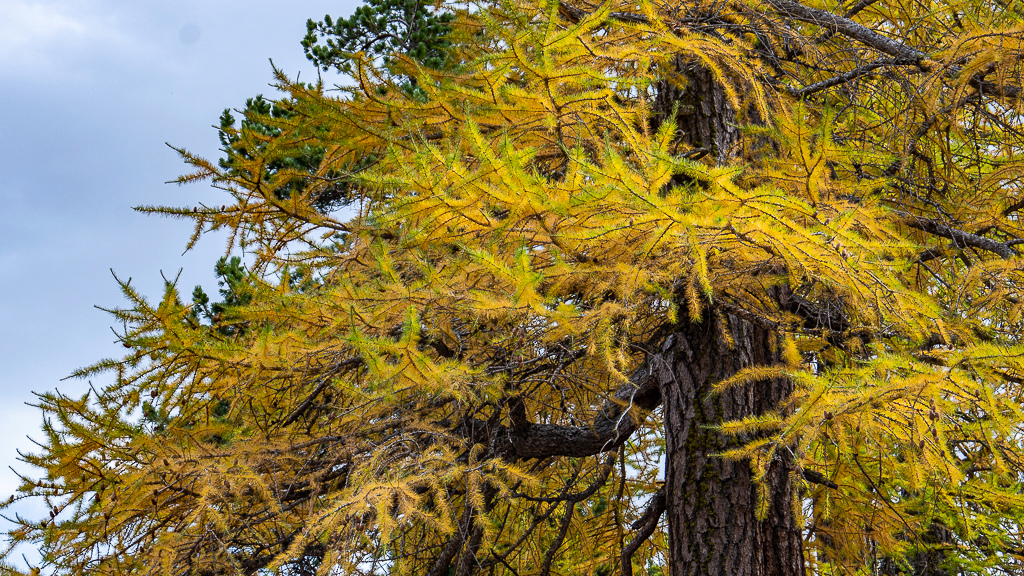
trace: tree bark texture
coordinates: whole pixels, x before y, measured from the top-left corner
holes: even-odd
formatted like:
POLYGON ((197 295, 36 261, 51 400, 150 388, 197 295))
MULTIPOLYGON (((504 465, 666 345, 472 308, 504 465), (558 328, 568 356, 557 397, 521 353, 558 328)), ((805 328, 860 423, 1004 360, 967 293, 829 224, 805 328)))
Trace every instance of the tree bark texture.
POLYGON ((765 480, 770 500, 766 519, 757 519, 757 490, 747 461, 728 461, 717 455, 751 438, 728 436, 711 427, 719 423, 776 410, 792 390, 789 381, 778 379, 734 387, 715 395, 713 385, 746 367, 778 363, 778 356, 770 332, 736 317, 709 313, 703 322, 682 324, 664 343, 651 368, 661 387, 666 441, 666 507, 669 536, 669 576, 803 576, 804 568, 801 533, 792 509, 793 485, 789 461, 774 462, 765 480))
MULTIPOLYGON (((670 576, 804 576, 804 564, 801 533, 793 512, 792 464, 786 460, 774 462, 764 482, 770 498, 766 519, 757 519, 758 494, 748 462, 723 460, 718 454, 752 439, 722 434, 712 426, 776 410, 793 389, 790 382, 780 379, 733 387, 717 395, 713 385, 747 367, 779 363, 778 355, 771 332, 750 322, 711 309, 700 323, 684 321, 663 344, 660 353, 649 359, 649 367, 660 386, 666 442, 665 500, 668 525, 670 576)), ((677 79, 660 84, 655 110, 662 120, 674 114, 679 137, 701 155, 710 155, 717 164, 727 163, 736 153, 740 136, 737 124, 737 113, 710 71, 679 57, 676 62, 677 79)))
POLYGON ((736 154, 735 148, 740 136, 735 112, 721 86, 716 83, 711 72, 700 66, 677 59, 676 66, 679 74, 674 78, 661 81, 658 88, 655 105, 657 123, 675 114, 676 127, 681 139, 696 149, 703 149, 705 154, 710 154, 717 163, 723 163, 736 154))

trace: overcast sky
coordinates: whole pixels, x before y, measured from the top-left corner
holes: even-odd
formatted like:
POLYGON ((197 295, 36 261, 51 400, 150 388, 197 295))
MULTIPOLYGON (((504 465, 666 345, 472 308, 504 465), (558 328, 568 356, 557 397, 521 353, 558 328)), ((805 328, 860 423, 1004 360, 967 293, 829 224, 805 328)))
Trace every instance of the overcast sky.
POLYGON ((214 158, 218 157, 215 125, 224 107, 242 107, 247 97, 272 94, 269 58, 292 77, 315 78, 313 67, 305 60, 299 42, 305 32, 305 19, 350 15, 357 0, 271 2, 264 0, 0 0, 0 496, 12 493, 18 482, 7 466, 25 470, 16 460, 16 450, 32 448, 25 435, 38 435, 40 414, 24 403, 33 400, 32 391, 60 390, 81 394, 87 383, 60 380, 76 368, 124 351, 113 340, 110 317, 93 306, 115 307, 123 303, 110 269, 156 298, 161 291, 161 271, 172 277, 181 269, 181 283, 187 292, 198 282, 215 289, 212 266, 224 249, 222 238, 207 238, 193 252, 181 255, 191 229, 188 223, 138 214, 130 208, 139 205, 191 205, 200 201, 222 205, 221 193, 204 184, 181 187, 163 183, 188 170, 165 142, 214 158))

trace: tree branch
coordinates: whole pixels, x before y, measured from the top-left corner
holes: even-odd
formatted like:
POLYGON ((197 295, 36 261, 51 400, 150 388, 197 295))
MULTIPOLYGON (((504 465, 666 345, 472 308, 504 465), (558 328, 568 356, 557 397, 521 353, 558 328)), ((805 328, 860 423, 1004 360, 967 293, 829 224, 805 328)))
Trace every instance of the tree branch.
MULTIPOLYGON (((849 19, 864 9, 877 2, 879 0, 861 0, 843 14, 844 17, 849 19)), ((832 38, 836 32, 832 30, 829 30, 815 41, 818 43, 823 43, 832 38)))
POLYGON ((790 0, 766 0, 776 11, 795 20, 817 25, 867 45, 893 57, 903 64, 920 64, 928 58, 925 53, 881 34, 849 19, 824 10, 808 7, 790 0))
POLYGON ((666 509, 667 504, 664 484, 650 502, 641 518, 632 524, 632 528, 639 531, 637 535, 623 548, 620 556, 621 576, 633 576, 631 560, 633 555, 646 540, 652 535, 658 524, 660 518, 666 509))
POLYGON ((1005 259, 1013 257, 1015 253, 1010 244, 1001 242, 954 228, 940 221, 916 216, 902 211, 894 211, 903 218, 902 222, 909 227, 952 240, 960 248, 968 246, 995 253, 1005 259))
POLYGON ((574 513, 576 502, 569 502, 566 507, 566 511, 561 521, 560 528, 555 540, 546 552, 539 572, 541 576, 549 576, 551 564, 556 553, 563 543, 574 513))
POLYGON ((452 562, 460 550, 466 538, 465 533, 470 529, 472 518, 472 508, 467 502, 461 519, 458 528, 441 550, 427 576, 443 576, 449 573, 452 562))
MULTIPOLYGON (((924 52, 881 34, 846 17, 840 16, 824 10, 809 7, 791 0, 766 0, 776 11, 795 20, 817 25, 825 28, 832 33, 837 33, 871 47, 896 59, 896 64, 906 65, 911 64, 916 65, 923 70, 927 70, 928 55, 924 52)), ((978 73, 968 80, 969 84, 978 90, 996 96, 1015 99, 1019 99, 1022 93, 1021 87, 1012 85, 1001 85, 985 80, 985 76, 995 70, 993 65, 986 70, 978 73)), ((950 66, 943 74, 948 77, 958 74, 964 69, 959 66, 950 66)), ((857 6, 870 4, 861 2, 857 6)), ((857 13, 851 9, 850 15, 857 13)))
MULTIPOLYGON (((559 13, 567 20, 573 23, 577 23, 589 15, 591 13, 571 5, 563 1, 559 1, 559 13)), ((608 17, 619 22, 644 24, 649 22, 648 17, 639 14, 624 12, 611 12, 608 17)))
MULTIPOLYGON (((515 428, 503 426, 497 427, 491 435, 492 453, 510 460, 558 456, 579 457, 594 455, 618 448, 639 426, 647 414, 661 403, 660 389, 652 373, 651 365, 646 361, 634 374, 630 382, 619 389, 590 426, 575 426, 527 423, 515 428)), ((481 423, 474 423, 469 427, 482 431, 485 425, 481 423)))
POLYGON ((334 381, 333 376, 348 368, 352 368, 360 366, 364 363, 361 356, 356 356, 332 365, 321 375, 320 382, 304 401, 294 409, 292 413, 286 417, 281 426, 288 426, 300 417, 308 410, 319 395, 334 381))
POLYGON ((834 333, 842 333, 850 328, 850 322, 846 315, 843 303, 837 300, 820 303, 814 302, 792 291, 788 284, 782 284, 770 292, 782 311, 790 312, 801 318, 803 327, 810 329, 819 329, 834 333))
MULTIPOLYGON (((791 0, 765 0, 776 12, 797 21, 813 24, 824 28, 828 31, 823 40, 837 33, 873 48, 894 58, 892 62, 881 63, 877 62, 803 89, 794 94, 799 97, 851 80, 876 68, 887 65, 915 65, 924 70, 929 69, 927 53, 884 35, 854 21, 850 18, 877 0, 862 0, 855 5, 843 17, 828 11, 810 7, 791 0), (829 83, 819 88, 819 84, 829 83)), ((991 67, 969 78, 968 83, 979 91, 1006 98, 1019 99, 1024 91, 1019 86, 998 84, 984 79, 995 68, 991 67)), ((571 5, 564 1, 559 2, 559 14, 575 24, 591 13, 571 5)), ((620 22, 642 24, 649 23, 649 19, 641 14, 622 12, 611 12, 609 18, 620 22)), ((962 71, 962 67, 952 66, 945 71, 944 76, 954 76, 962 71)))
POLYGON ((833 489, 837 489, 840 487, 836 483, 829 479, 821 473, 811 469, 805 468, 800 468, 800 471, 803 477, 806 481, 824 486, 833 489))
POLYGON ((862 10, 877 2, 879 0, 861 0, 850 8, 844 15, 845 18, 851 18, 862 10))
POLYGON ((798 90, 794 89, 786 89, 790 94, 798 98, 801 98, 806 96, 852 80, 869 73, 879 68, 889 66, 908 65, 905 63, 901 64, 897 59, 880 59, 868 64, 856 68, 848 72, 820 82, 810 85, 798 90))

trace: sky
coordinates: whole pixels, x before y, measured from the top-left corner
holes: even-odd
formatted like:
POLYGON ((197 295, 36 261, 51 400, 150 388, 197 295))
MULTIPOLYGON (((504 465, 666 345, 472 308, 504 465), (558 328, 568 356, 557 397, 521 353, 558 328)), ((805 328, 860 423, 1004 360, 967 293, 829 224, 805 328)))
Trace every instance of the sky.
POLYGON ((212 266, 225 250, 225 237, 207 237, 192 251, 182 254, 192 228, 187 222, 134 213, 132 206, 223 204, 222 193, 202 183, 181 187, 166 182, 189 170, 167 143, 215 160, 219 153, 215 126, 224 107, 241 108, 248 97, 273 94, 270 60, 290 76, 313 80, 317 75, 299 45, 308 18, 350 15, 357 0, 271 2, 264 0, 0 0, 0 498, 13 493, 19 481, 9 466, 31 475, 33 471, 17 460, 17 451, 33 450, 29 436, 39 437, 40 411, 25 404, 34 401, 33 393, 57 389, 73 395, 85 392, 88 382, 62 379, 78 368, 123 352, 111 331, 112 318, 95 306, 110 308, 125 304, 110 270, 154 298, 160 297, 163 276, 178 276, 184 292, 201 282, 210 293, 216 289, 212 266))

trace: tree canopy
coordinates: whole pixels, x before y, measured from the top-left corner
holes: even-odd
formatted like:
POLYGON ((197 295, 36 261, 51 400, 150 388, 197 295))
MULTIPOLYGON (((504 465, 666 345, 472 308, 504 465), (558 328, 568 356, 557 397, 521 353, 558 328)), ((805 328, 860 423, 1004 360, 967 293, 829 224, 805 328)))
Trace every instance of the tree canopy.
POLYGON ((200 291, 187 300, 172 282, 156 302, 121 283, 128 305, 112 311, 127 353, 76 372, 82 377, 110 374, 109 383, 77 398, 53 391, 38 396, 46 431, 17 498, 42 498, 52 510, 48 519, 20 519, 9 540, 37 544, 54 574, 413 574, 465 576, 476 574, 1015 574, 1024 565, 1024 352, 1022 318, 1021 64, 1024 16, 1017 4, 989 1, 862 0, 856 3, 780 0, 572 3, 547 0, 495 0, 434 8, 406 2, 373 3, 350 19, 311 23, 303 46, 318 65, 352 74, 343 87, 295 83, 279 72, 280 99, 251 101, 240 126, 223 118, 221 164, 181 152, 194 171, 179 182, 208 181, 223 192, 223 205, 140 210, 195 221, 196 234, 224 228, 252 261, 221 260, 222 303, 200 291))

